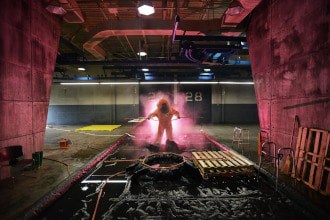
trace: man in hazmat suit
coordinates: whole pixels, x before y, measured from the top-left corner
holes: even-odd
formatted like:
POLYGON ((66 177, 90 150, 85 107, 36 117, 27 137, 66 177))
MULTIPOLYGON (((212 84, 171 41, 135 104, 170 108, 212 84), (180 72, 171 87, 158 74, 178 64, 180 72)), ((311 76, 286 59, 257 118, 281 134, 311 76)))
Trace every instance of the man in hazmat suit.
POLYGON ((166 132, 167 139, 166 143, 167 151, 177 151, 177 144, 173 141, 172 126, 172 118, 175 114, 179 120, 180 116, 180 115, 178 111, 171 107, 167 99, 163 98, 161 98, 157 104, 157 109, 153 112, 148 115, 147 119, 149 119, 153 117, 157 117, 159 121, 158 128, 157 137, 155 143, 155 144, 149 146, 148 149, 155 152, 159 150, 160 144, 163 136, 165 130, 166 132))

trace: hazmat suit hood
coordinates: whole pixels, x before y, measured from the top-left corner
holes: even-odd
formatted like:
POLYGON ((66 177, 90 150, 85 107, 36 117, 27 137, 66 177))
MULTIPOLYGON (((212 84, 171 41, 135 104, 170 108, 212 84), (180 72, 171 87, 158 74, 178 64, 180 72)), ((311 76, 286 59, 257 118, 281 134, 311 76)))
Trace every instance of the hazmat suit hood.
POLYGON ((157 105, 158 110, 162 113, 165 114, 169 113, 170 111, 170 105, 167 99, 163 98, 161 99, 160 99, 157 105))

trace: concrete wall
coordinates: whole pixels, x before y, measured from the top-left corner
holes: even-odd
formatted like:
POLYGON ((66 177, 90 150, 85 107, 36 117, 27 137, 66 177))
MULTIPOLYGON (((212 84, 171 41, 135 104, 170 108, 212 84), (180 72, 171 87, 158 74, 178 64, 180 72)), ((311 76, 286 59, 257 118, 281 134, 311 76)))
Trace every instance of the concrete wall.
POLYGON ((212 88, 212 123, 258 123, 258 115, 255 95, 253 85, 214 85, 212 88))
POLYGON ((130 85, 74 85, 66 86, 58 84, 53 84, 51 95, 51 104, 50 102, 47 124, 108 124, 121 123, 127 121, 127 118, 139 117, 139 107, 138 86, 130 85))
POLYGON ((59 17, 52 15, 42 7, 41 1, 29 0, 2 0, 0 8, 0 28, 1 32, 0 41, 0 141, 0 147, 5 147, 9 145, 22 145, 24 154, 26 158, 31 158, 33 152, 42 150, 44 142, 44 138, 49 100, 52 81, 59 40, 61 19, 59 17))
POLYGON ((326 0, 304 0, 300 1, 292 0, 264 0, 252 14, 247 33, 254 82, 261 128, 269 133, 272 140, 281 146, 289 146, 295 114, 299 117, 302 126, 330 130, 330 116, 329 112, 330 106, 330 58, 329 54, 330 50, 330 2, 326 0))
MULTIPOLYGON (((129 118, 144 116, 139 114, 139 86, 129 85, 69 85, 71 86, 57 84, 53 84, 52 89, 47 124, 98 124, 121 123, 125 122, 129 118)), ((254 90, 252 85, 218 85, 212 87, 212 96, 211 121, 213 123, 258 123, 258 115, 254 90)))

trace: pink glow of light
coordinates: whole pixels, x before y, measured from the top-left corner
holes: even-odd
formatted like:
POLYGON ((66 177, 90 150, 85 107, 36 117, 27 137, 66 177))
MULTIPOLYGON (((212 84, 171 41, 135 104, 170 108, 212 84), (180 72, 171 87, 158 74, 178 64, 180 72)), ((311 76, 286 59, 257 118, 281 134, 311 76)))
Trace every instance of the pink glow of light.
MULTIPOLYGON (((140 98, 140 103, 143 105, 144 109, 143 117, 147 117, 150 113, 156 110, 158 101, 162 98, 165 98, 170 101, 171 106, 175 109, 180 112, 181 119, 177 119, 174 115, 172 119, 173 135, 173 139, 180 147, 185 149, 193 147, 195 149, 200 149, 204 148, 205 144, 205 138, 201 135, 195 135, 200 132, 196 128, 195 123, 191 116, 193 115, 187 107, 186 104, 185 93, 180 93, 174 94, 174 103, 169 96, 163 93, 159 92, 152 97, 142 96, 140 98)), ((157 135, 158 125, 158 118, 152 118, 154 119, 147 120, 140 126, 136 134, 135 145, 140 146, 146 143, 154 143, 157 135)), ((166 141, 166 131, 162 137, 161 145, 162 143, 161 150, 165 150, 164 145, 166 141)))

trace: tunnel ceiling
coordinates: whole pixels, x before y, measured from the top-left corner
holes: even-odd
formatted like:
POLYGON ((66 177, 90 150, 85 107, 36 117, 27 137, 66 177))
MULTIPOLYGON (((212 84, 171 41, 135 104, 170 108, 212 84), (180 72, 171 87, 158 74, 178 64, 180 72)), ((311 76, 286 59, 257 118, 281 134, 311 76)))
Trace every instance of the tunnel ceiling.
POLYGON ((84 76, 97 77, 116 77, 145 79, 146 74, 140 71, 142 67, 147 66, 153 78, 171 77, 196 78, 206 68, 210 68, 213 75, 213 79, 218 77, 223 78, 250 78, 251 74, 248 53, 248 47, 246 43, 245 30, 249 15, 261 0, 159 0, 151 1, 155 9, 155 13, 148 16, 140 15, 137 9, 140 1, 134 0, 47 0, 45 4, 46 9, 52 13, 63 15, 63 20, 57 63, 55 71, 55 78, 84 76), (75 69, 83 64, 86 68, 86 72, 80 72, 75 69), (141 57, 137 54, 141 49, 147 52, 147 56, 141 57))

